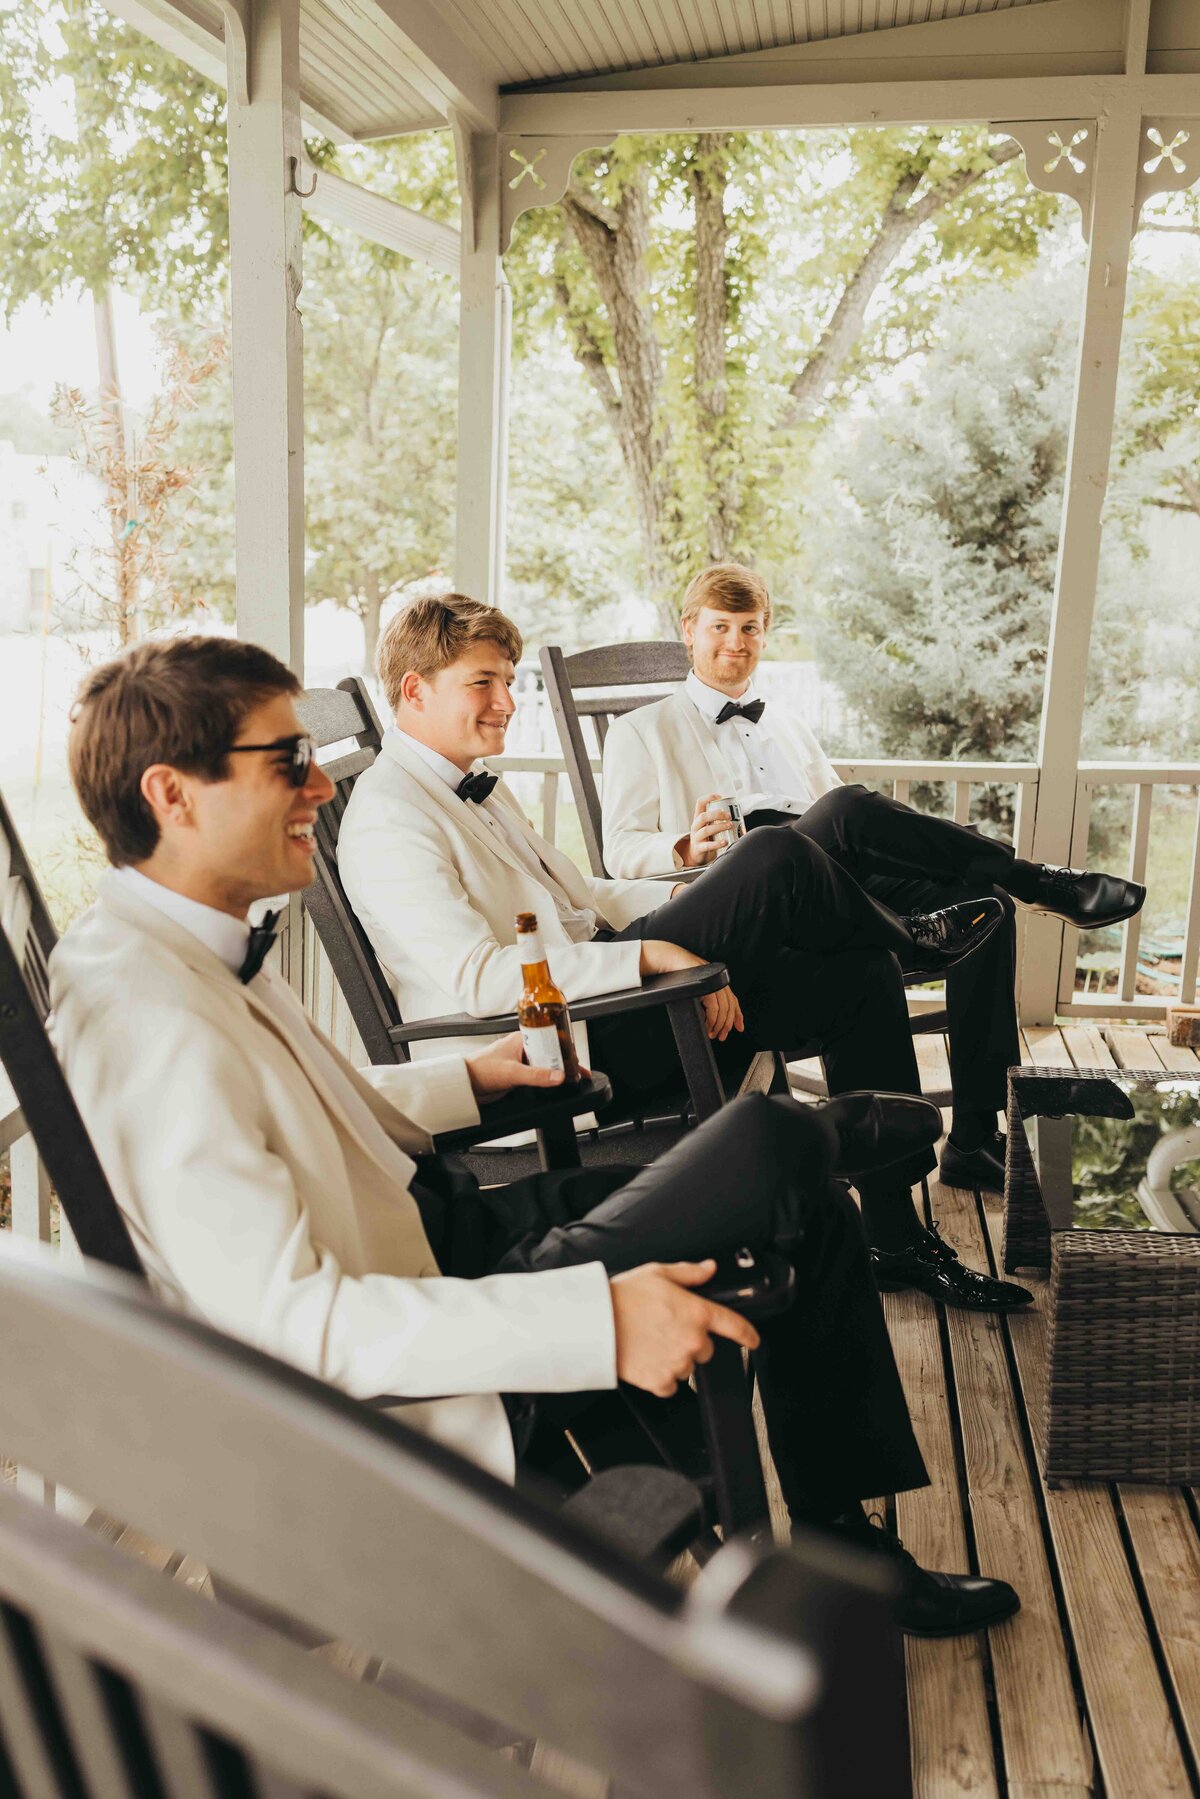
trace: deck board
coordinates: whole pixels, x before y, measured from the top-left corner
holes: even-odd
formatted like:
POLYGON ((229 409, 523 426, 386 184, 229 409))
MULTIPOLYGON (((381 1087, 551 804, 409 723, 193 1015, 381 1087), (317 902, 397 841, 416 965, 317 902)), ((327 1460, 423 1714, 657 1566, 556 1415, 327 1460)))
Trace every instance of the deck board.
MULTIPOLYGON (((1022 1597, 1022 1612, 983 1638, 905 1643, 916 1799, 1200 1799, 1200 1503, 1184 1490, 1077 1482, 1047 1490, 1032 1451, 1030 1424, 1042 1402, 1046 1331, 1044 1277, 1021 1275, 1035 1291, 1035 1307, 1006 1319, 941 1309, 915 1293, 886 1294, 885 1314, 932 1485, 895 1499, 897 1527, 924 1566, 990 1572, 1012 1580, 1022 1597)), ((1021 1036, 1025 1058, 1045 1066, 1200 1068, 1200 1057, 1128 1024, 1077 1021, 1062 1027, 1027 1027, 1021 1036)), ((943 1188, 934 1177, 928 1184, 929 1211, 965 1260, 979 1268, 999 1266, 1000 1198, 943 1188)), ((607 1784, 592 1771, 540 1745, 533 1749, 535 1771, 548 1786, 581 1799, 602 1799, 607 1784)), ((201 1591, 209 1590, 202 1568, 110 1523, 107 1529, 125 1548, 201 1591)), ((914 1040, 923 1085, 937 1091, 949 1083, 945 1039, 932 1034, 914 1040)), ((362 1678, 387 1678, 355 1655, 329 1650, 338 1666, 362 1678)))
MULTIPOLYGON (((1147 1799, 1147 1795, 1186 1795, 1192 1792, 1157 1669, 1150 1637, 1122 1540, 1120 1523, 1110 1488, 1096 1483, 1072 1483, 1055 1490, 1041 1486, 1070 1628, 1079 1665, 1090 1724, 1108 1799, 1147 1799)), ((1032 1310, 1008 1322, 1022 1388, 1032 1413, 1041 1403, 1047 1321, 1039 1303, 1032 1310)), ((1035 1275, 1030 1279, 1041 1299, 1046 1282, 1035 1275)), ((992 1210, 998 1247, 999 1207, 992 1210)))
MULTIPOLYGON (((924 1567, 962 1571, 970 1567, 942 1343, 935 1308, 921 1294, 886 1294, 884 1306, 916 1435, 929 1470, 930 1486, 896 1497, 897 1528, 907 1547, 924 1567)), ((914 1787, 926 1799, 957 1799, 957 1795, 999 1795, 987 1705, 984 1645, 976 1635, 947 1641, 906 1641, 906 1657, 914 1787)))
MULTIPOLYGON (((948 1310, 940 1329, 935 1306, 913 1295, 889 1295, 885 1303, 897 1357, 935 1484, 927 1497, 901 1495, 897 1508, 900 1532, 926 1566, 968 1566, 948 1558, 971 1542, 980 1569, 1010 1578, 1023 1597, 1019 1616, 993 1631, 981 1655, 984 1704, 992 1709, 994 1761, 984 1767, 974 1660, 910 1654, 908 1660, 915 1799, 942 1799, 942 1795, 1005 1793, 1008 1799, 1146 1799, 1199 1793, 1193 1773, 1200 1760, 1200 1534, 1196 1502, 1181 1490, 1073 1483, 1048 1491, 1033 1456, 1029 1422, 1041 1403, 1046 1334, 1043 1278, 1034 1274, 1035 1308, 1007 1319, 948 1310), (959 1500, 962 1524, 927 1514, 959 1500), (959 1458, 967 1486, 960 1494, 959 1458)), ((1174 1068, 1195 1073, 1200 1059, 1130 1025, 1078 1020, 1062 1027, 1028 1027, 1022 1034, 1023 1056, 1043 1066, 1174 1068)), ((1000 1199, 943 1188, 929 1182, 930 1209, 950 1242, 976 1267, 998 1266, 1000 1199)), ((945 1041, 929 1036, 916 1045, 926 1090, 946 1084, 945 1041)))
MULTIPOLYGON (((963 1436, 969 1494, 980 1572, 1002 1574, 1021 1594, 1022 1610, 1012 1622, 991 1633, 990 1647, 1006 1768, 1011 1784, 1088 1790, 1092 1759, 1085 1732, 1081 1730, 1065 1640, 1045 1544, 1036 1483, 1023 1440, 1024 1418, 1011 1382, 1003 1323, 996 1315, 947 1310, 947 1321, 963 1436)), ((931 1184, 931 1200, 947 1237, 968 1265, 988 1270, 988 1259, 973 1195, 931 1184)))

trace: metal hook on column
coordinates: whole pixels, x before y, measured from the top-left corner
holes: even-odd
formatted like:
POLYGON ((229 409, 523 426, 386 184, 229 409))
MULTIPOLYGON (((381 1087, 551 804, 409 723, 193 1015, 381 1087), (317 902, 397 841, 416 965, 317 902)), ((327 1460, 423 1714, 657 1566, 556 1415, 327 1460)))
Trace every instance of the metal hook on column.
POLYGON ((288 160, 289 170, 288 193, 294 194, 303 199, 310 197, 316 190, 318 179, 318 171, 313 168, 311 185, 306 189, 300 186, 297 178, 300 172, 302 159, 295 156, 289 156, 288 160))

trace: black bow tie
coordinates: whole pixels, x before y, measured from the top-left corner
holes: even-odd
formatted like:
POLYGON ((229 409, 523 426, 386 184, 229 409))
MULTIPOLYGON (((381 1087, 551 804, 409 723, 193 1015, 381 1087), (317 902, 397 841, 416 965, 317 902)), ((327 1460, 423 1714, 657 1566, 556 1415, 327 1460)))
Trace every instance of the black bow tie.
POLYGON ((742 717, 753 723, 757 723, 761 718, 765 709, 765 701, 759 698, 743 706, 731 701, 727 701, 716 716, 716 723, 720 724, 734 717, 742 717))
POLYGON ((483 771, 467 773, 462 779, 455 790, 458 797, 464 801, 471 801, 478 804, 485 800, 497 784, 499 776, 483 771))
POLYGON ((268 912, 259 924, 251 928, 244 960, 238 971, 239 980, 246 985, 260 970, 277 936, 276 925, 280 916, 280 911, 268 912))

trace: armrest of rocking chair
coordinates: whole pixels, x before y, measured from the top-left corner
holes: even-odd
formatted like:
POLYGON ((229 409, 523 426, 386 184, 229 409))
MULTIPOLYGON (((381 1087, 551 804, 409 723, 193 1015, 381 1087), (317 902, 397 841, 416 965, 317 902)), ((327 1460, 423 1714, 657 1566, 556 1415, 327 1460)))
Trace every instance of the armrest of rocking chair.
MULTIPOLYGON (((708 963, 693 969, 647 976, 640 986, 570 1003, 571 1015, 577 1022, 675 1003, 682 999, 698 999, 729 984, 727 969, 722 963, 708 963)), ((481 1018, 465 1014, 429 1018, 390 1027, 388 1036, 397 1044, 464 1036, 498 1036, 517 1029, 516 1013, 481 1018)))
POLYGON ((437 1134, 433 1139, 435 1150, 440 1153, 454 1153, 467 1149, 480 1142, 491 1142, 497 1138, 541 1128, 555 1120, 592 1112, 607 1105, 612 1097, 611 1083, 606 1075, 593 1073, 575 1085, 564 1089, 517 1088, 504 1097, 481 1108, 481 1119, 477 1125, 437 1134))

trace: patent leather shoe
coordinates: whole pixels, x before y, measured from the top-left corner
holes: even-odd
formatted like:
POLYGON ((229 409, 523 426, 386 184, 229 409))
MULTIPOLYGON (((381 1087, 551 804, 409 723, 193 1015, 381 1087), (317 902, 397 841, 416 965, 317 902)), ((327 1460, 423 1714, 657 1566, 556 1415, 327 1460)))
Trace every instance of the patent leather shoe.
POLYGON ((887 1167, 935 1144, 943 1126, 938 1108, 918 1095, 863 1092, 840 1094, 817 1108, 838 1132, 839 1151, 831 1172, 846 1179, 887 1167))
POLYGON ((891 1252, 872 1247, 870 1254, 876 1285, 881 1292, 913 1288, 946 1305, 977 1311, 1009 1311, 1032 1303, 1032 1292, 1012 1282, 1000 1281, 967 1267, 943 1240, 935 1223, 901 1251, 891 1252))
POLYGON ((1029 903, 1033 908, 1050 913, 1079 928, 1093 929, 1117 924, 1135 915, 1142 908, 1147 892, 1145 885, 1105 873, 1074 869, 1065 866, 1043 865, 1039 871, 1036 895, 1029 903))
POLYGON ((895 1610, 895 1622, 906 1635, 946 1639, 990 1627, 1017 1613, 1021 1599, 1009 1582, 981 1576, 935 1572, 922 1568, 898 1538, 874 1516, 839 1520, 832 1528, 840 1540, 859 1549, 887 1557, 899 1579, 901 1589, 895 1610))
POLYGON ((974 1149, 969 1151, 958 1148, 950 1137, 943 1149, 940 1160, 939 1177, 942 1184, 951 1187, 1002 1193, 1004 1189, 1006 1140, 1002 1132, 997 1131, 974 1149))
POLYGON ((992 895, 977 900, 962 902, 928 913, 914 913, 902 918, 912 940, 913 952, 905 961, 905 974, 939 976, 971 954, 983 944, 1000 924, 1005 916, 1001 903, 992 895))

